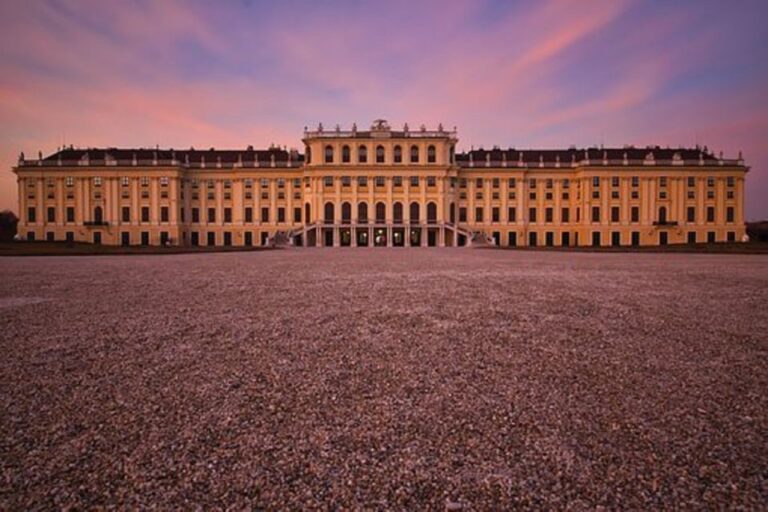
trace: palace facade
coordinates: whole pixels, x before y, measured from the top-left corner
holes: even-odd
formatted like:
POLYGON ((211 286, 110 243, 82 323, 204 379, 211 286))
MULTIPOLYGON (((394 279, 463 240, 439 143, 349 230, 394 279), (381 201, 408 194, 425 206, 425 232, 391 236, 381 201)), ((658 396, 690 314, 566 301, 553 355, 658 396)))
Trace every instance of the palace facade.
POLYGON ((65 148, 47 157, 29 160, 22 155, 13 171, 17 174, 20 213, 19 234, 26 240, 61 240, 119 245, 264 245, 278 241, 307 246, 463 246, 481 243, 514 246, 574 246, 647 245, 739 241, 745 236, 743 205, 746 167, 742 159, 725 159, 702 148, 598 148, 550 150, 480 149, 457 153, 456 129, 391 129, 385 120, 376 120, 369 130, 316 129, 303 131, 304 153, 282 148, 230 150, 92 149, 65 148))

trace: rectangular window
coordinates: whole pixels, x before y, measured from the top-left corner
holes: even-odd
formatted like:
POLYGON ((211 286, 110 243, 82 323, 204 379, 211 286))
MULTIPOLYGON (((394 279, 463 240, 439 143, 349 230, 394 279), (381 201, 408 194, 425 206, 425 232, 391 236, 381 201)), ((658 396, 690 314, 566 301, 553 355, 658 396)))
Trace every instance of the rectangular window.
POLYGON ((634 188, 639 187, 639 177, 637 176, 632 176, 631 181, 631 186, 634 188))
POLYGON ((27 222, 32 223, 36 222, 36 211, 35 207, 28 207, 27 212, 27 222))
POLYGON ((707 214, 706 216, 707 222, 711 222, 710 223, 715 221, 715 208, 710 206, 711 207, 707 207, 707 214))
POLYGON ((277 211, 278 217, 278 223, 284 223, 285 221, 285 208, 283 207, 279 207, 277 211))
POLYGON ((73 207, 67 207, 66 210, 66 221, 70 223, 75 222, 75 208, 73 207))
POLYGON ((500 220, 500 210, 498 207, 494 207, 493 209, 492 207, 492 222, 499 222, 500 220))
POLYGON ((47 210, 47 221, 50 223, 55 223, 55 216, 56 218, 55 211, 55 207, 48 207, 47 210))
POLYGON ((74 184, 74 177, 70 176, 67 176, 65 179, 65 183, 67 187, 72 187, 74 184))
POLYGON ((161 206, 161 222, 169 222, 169 209, 167 206, 163 206, 162 208, 161 206))
POLYGON ((102 178, 97 176, 93 178, 93 183, 95 187, 100 187, 102 184, 102 178))
POLYGON ((125 222, 130 222, 130 207, 124 207, 126 206, 122 207, 122 221, 125 222))
POLYGON ((459 222, 467 222, 467 211, 466 207, 460 207, 459 210, 459 222))
POLYGON ((394 176, 393 179, 393 186, 396 187, 402 187, 402 177, 400 176, 394 176))
POLYGON ((548 206, 545 210, 545 222, 549 223, 553 222, 553 208, 549 207, 548 206))
POLYGON ((570 222, 569 217, 570 209, 568 208, 562 208, 561 212, 562 222, 566 223, 570 222))
POLYGON ((432 176, 428 176, 427 179, 427 186, 430 187, 435 187, 436 185, 436 178, 432 176))
POLYGON ((492 186, 494 189, 498 189, 500 186, 500 179, 498 178, 493 178, 492 182, 492 186))
POLYGON ((639 207, 635 206, 634 205, 631 209, 631 222, 635 223, 639 222, 639 207))
POLYGON ((383 176, 376 176, 375 179, 375 186, 378 187, 384 187, 385 185, 385 177, 383 176))
POLYGON ((659 180, 659 185, 662 189, 663 188, 667 187, 667 177, 660 177, 659 180))
POLYGON ((553 180, 551 179, 547 179, 546 181, 546 185, 545 185, 547 189, 552 189, 553 187, 553 180))
POLYGON ((735 178, 732 176, 728 176, 726 179, 727 188, 728 187, 734 187, 735 183, 735 178))
POLYGON ((295 207, 294 210, 294 217, 293 219, 294 223, 300 223, 302 219, 301 220, 301 216, 302 212, 300 207, 295 207))
POLYGON ((600 207, 594 206, 592 208, 592 222, 600 222, 600 207))
POLYGON ((149 220, 150 212, 149 207, 144 206, 146 207, 142 207, 141 212, 141 221, 147 223, 145 222, 149 222, 149 220))
POLYGON ((359 176, 357 179, 359 188, 360 187, 367 187, 368 183, 367 177, 365 176, 359 176))
POLYGON ((269 208, 264 206, 261 210, 261 222, 269 222, 269 208))
POLYGON ((351 185, 351 178, 348 176, 342 176, 341 181, 342 187, 350 187, 351 185))
POLYGON ((511 222, 516 222, 516 208, 514 207, 509 207, 508 210, 508 221, 511 222))
POLYGON ((268 188, 269 186, 269 179, 267 178, 262 178, 260 181, 261 188, 268 188))
POLYGON ((245 210, 245 222, 249 223, 253 222, 253 208, 251 207, 246 207, 245 210))
POLYGON ((600 184, 600 178, 596 176, 592 178, 592 186, 595 188, 599 188, 600 184))
POLYGON ((726 222, 731 223, 735 222, 734 221, 734 208, 729 206, 726 210, 726 222))
POLYGON ((611 222, 619 222, 620 220, 620 207, 615 206, 611 208, 611 222))
POLYGON ((687 180, 687 186, 691 188, 695 187, 695 177, 688 177, 687 180))
POLYGON ((531 178, 530 180, 529 178, 529 188, 531 189, 535 189, 536 187, 536 180, 535 178, 531 178))
POLYGON ((611 177, 611 183, 612 187, 619 187, 619 181, 620 181, 618 176, 615 176, 611 177))
POLYGON ((693 244, 697 243, 697 241, 696 232, 692 231, 687 233, 687 243, 689 244, 693 244))
POLYGON ((714 187, 715 183, 715 178, 713 177, 707 177, 707 186, 710 187, 714 187))
POLYGON ((212 223, 216 222, 216 209, 214 208, 208 208, 207 216, 209 221, 207 222, 212 223))
POLYGON ((688 207, 687 210, 687 222, 691 223, 695 222, 695 207, 688 207))
POLYGON ((512 188, 512 189, 516 188, 516 178, 509 178, 508 181, 508 188, 512 188))
POLYGON ((477 207, 475 213, 475 222, 479 223, 483 222, 483 208, 481 207, 477 207))
POLYGON ((529 207, 529 222, 533 223, 537 222, 537 211, 535 207, 531 207, 530 209, 529 207))

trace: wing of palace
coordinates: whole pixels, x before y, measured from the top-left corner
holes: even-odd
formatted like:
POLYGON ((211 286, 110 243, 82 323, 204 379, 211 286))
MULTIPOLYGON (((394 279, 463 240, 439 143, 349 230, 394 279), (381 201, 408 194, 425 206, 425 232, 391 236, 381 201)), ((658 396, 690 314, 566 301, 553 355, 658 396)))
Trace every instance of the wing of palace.
POLYGON ((671 148, 501 149, 456 151, 457 133, 444 127, 392 130, 384 120, 376 120, 369 130, 316 129, 303 131, 304 153, 281 148, 229 150, 117 149, 63 149, 47 157, 26 160, 22 154, 16 167, 20 213, 19 234, 26 240, 62 240, 119 245, 263 245, 281 242, 304 246, 459 246, 482 244, 531 246, 644 245, 738 241, 745 237, 743 205, 745 176, 749 169, 741 158, 726 159, 703 148, 671 148))

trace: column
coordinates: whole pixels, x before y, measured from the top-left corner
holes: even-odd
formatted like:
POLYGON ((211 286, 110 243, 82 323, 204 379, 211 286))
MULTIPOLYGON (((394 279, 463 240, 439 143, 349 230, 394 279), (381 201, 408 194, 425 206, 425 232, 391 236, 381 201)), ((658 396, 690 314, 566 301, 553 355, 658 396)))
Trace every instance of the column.
POLYGON ((36 183, 36 224, 42 225, 47 222, 47 218, 44 206, 46 197, 44 178, 37 178, 36 183))
MULTIPOLYGON (((62 226, 65 224, 65 201, 64 182, 64 178, 57 178, 55 181, 56 214, 56 226, 62 226)), ((19 203, 20 207, 20 217, 24 214, 24 210, 21 207, 21 203, 19 203)))
POLYGON ((216 214, 216 225, 223 226, 224 217, 223 212, 224 208, 223 203, 223 181, 220 179, 216 179, 214 183, 214 195, 216 214))
POLYGON ((157 177, 151 177, 150 180, 150 222, 153 226, 158 224, 159 220, 159 182, 157 177))
POLYGON ((233 190, 232 188, 233 198, 232 202, 233 206, 233 224, 236 226, 243 226, 243 196, 244 192, 243 187, 243 182, 241 178, 237 177, 233 179, 233 190))

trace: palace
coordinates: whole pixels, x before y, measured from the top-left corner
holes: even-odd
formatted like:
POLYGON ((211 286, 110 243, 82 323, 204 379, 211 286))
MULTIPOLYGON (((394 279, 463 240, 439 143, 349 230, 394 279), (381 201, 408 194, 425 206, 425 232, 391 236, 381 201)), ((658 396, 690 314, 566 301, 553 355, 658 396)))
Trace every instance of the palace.
POLYGON ((383 120, 376 120, 369 130, 316 129, 303 131, 304 154, 283 148, 229 150, 93 149, 65 148, 45 158, 25 161, 23 153, 14 171, 17 175, 20 213, 19 234, 27 240, 57 240, 126 245, 263 245, 281 242, 304 246, 463 246, 481 243, 514 246, 566 246, 649 245, 735 241, 744 238, 744 179, 749 169, 742 159, 725 159, 702 148, 572 148, 559 150, 479 149, 456 153, 457 130, 392 128, 383 120))

